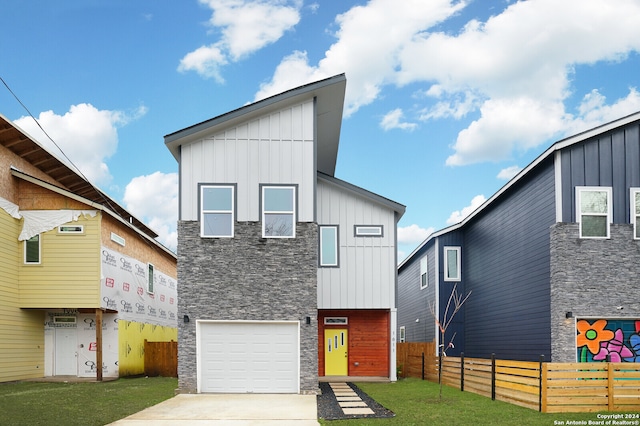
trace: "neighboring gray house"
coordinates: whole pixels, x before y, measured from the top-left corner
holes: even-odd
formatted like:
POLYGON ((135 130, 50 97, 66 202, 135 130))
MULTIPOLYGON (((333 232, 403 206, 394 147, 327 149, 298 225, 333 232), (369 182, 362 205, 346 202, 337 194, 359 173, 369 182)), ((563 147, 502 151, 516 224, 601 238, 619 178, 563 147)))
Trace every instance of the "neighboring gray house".
POLYGON ((319 376, 383 376, 395 381, 396 257, 396 227, 405 207, 334 177, 342 117, 346 77, 339 75, 285 92, 165 136, 165 143, 180 165, 178 244, 179 384, 180 392, 317 393, 319 376))
POLYGON ((400 341, 433 341, 446 347, 453 340, 454 347, 447 347, 446 354, 487 358, 494 352, 499 359, 536 360, 543 354, 547 361, 564 362, 612 360, 631 362, 640 362, 640 246, 640 112, 555 143, 462 222, 432 234, 398 266, 398 328, 400 341), (441 319, 454 283, 461 294, 472 292, 441 343, 429 307, 435 303, 441 319))

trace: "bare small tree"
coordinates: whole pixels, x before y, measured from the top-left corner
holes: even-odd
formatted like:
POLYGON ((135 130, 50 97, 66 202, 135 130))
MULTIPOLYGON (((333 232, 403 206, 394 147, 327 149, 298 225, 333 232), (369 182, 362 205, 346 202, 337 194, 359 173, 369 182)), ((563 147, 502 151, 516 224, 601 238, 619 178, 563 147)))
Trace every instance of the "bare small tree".
POLYGON ((443 356, 446 356, 446 351, 449 347, 453 347, 453 340, 456 334, 455 332, 448 344, 444 344, 446 331, 456 314, 467 300, 471 294, 471 290, 464 296, 457 291, 457 284, 455 284, 450 295, 441 320, 437 311, 435 301, 430 307, 431 313, 440 331, 440 343, 438 348, 439 366, 439 374, 438 376, 440 388, 439 398, 442 399, 442 361, 443 356))

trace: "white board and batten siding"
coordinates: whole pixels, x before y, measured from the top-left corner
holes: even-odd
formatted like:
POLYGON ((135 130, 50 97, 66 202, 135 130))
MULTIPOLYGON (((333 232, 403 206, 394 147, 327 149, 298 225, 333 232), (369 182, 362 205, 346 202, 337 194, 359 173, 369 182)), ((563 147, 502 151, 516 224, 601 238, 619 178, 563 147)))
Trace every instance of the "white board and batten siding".
POLYGON ((394 209, 319 178, 317 188, 317 197, 318 201, 317 216, 319 225, 339 225, 339 266, 335 268, 318 268, 318 309, 382 309, 395 307, 395 244, 396 226, 394 209), (383 225, 383 237, 354 237, 354 225, 383 225))
POLYGON ((181 220, 198 220, 198 183, 237 183, 237 221, 259 221, 260 184, 298 184, 298 222, 313 222, 313 194, 316 176, 314 154, 314 100, 308 100, 224 129, 216 128, 211 135, 181 146, 181 216, 181 220))

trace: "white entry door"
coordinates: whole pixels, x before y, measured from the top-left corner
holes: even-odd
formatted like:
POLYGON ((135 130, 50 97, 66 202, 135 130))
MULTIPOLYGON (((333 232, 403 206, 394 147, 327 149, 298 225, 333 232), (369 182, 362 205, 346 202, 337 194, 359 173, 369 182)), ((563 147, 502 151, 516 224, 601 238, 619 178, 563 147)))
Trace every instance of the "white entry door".
POLYGON ((55 332, 54 371, 54 375, 66 375, 77 376, 77 334, 75 328, 56 328, 55 332))
POLYGON ((251 322, 204 322, 199 322, 198 331, 199 350, 198 363, 198 392, 237 393, 299 393, 299 331, 297 322, 271 322, 267 321, 251 322))

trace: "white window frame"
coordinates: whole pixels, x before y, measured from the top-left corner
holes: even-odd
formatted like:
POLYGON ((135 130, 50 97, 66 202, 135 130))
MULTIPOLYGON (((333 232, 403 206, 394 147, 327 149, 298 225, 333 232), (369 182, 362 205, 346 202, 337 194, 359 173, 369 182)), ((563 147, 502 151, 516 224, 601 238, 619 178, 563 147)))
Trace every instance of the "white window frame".
POLYGON ((26 240, 24 240, 24 255, 23 260, 25 265, 40 265, 42 262, 42 241, 41 234, 38 234, 26 240), (27 256, 27 247, 29 243, 33 241, 37 236, 38 250, 38 258, 37 262, 28 261, 27 256))
POLYGON ((613 210, 612 189, 611 187, 597 186, 576 186, 576 219, 579 225, 579 236, 583 239, 610 239, 610 226, 613 216, 613 210), (591 212, 587 212, 583 213, 581 210, 581 198, 583 192, 605 192, 607 195, 607 213, 591 212), (606 236, 584 236, 582 228, 582 216, 606 216, 606 236))
POLYGON ((354 237, 383 237, 383 225, 354 225, 354 237))
POLYGON ((84 226, 82 225, 61 225, 59 226, 58 227, 58 233, 61 234, 84 234, 84 226))
POLYGON ((124 247, 126 245, 126 241, 125 238, 113 232, 112 231, 110 237, 111 241, 112 241, 124 247))
POLYGON ((421 290, 427 288, 429 283, 428 280, 428 260, 427 256, 424 256, 420 261, 420 288, 421 290))
POLYGON ((634 239, 640 239, 640 234, 639 236, 640 228, 640 224, 638 223, 640 218, 640 209, 636 210, 636 205, 635 200, 636 196, 640 196, 640 188, 632 187, 630 190, 630 219, 633 226, 634 231, 633 236, 634 234, 634 239))
POLYGON ((406 328, 405 326, 401 326, 399 329, 399 341, 400 343, 404 343, 406 340, 406 328))
POLYGON ((444 260, 444 281, 461 281, 461 248, 458 246, 443 246, 444 260), (457 276, 450 276, 449 273, 448 262, 449 264, 449 252, 452 251, 456 253, 457 276))
POLYGON ((236 205, 236 186, 232 184, 199 184, 199 204, 200 210, 199 214, 200 222, 200 236, 203 238, 233 238, 235 229, 236 205), (204 209, 204 191, 208 188, 212 188, 229 189, 231 192, 231 209, 209 210, 204 209), (204 218, 205 214, 212 214, 231 215, 231 228, 229 234, 207 234, 205 231, 205 222, 204 218))
POLYGON ((319 267, 339 267, 339 225, 319 225, 319 267), (335 253, 335 262, 331 263, 325 261, 323 257, 323 246, 327 243, 324 239, 324 235, 323 230, 328 230, 333 228, 334 234, 334 238, 333 242, 335 253))
POLYGON ((296 212, 297 210, 297 186, 284 184, 283 185, 263 184, 260 191, 261 197, 261 210, 262 232, 262 238, 295 238, 296 234, 297 216, 296 212), (268 189, 286 189, 291 190, 292 200, 292 210, 266 210, 265 207, 266 200, 265 193, 268 189), (267 235, 266 222, 265 217, 271 214, 274 215, 291 215, 292 226, 291 235, 267 235))
POLYGON ((348 323, 348 317, 325 317, 323 321, 324 325, 347 325, 348 323))

